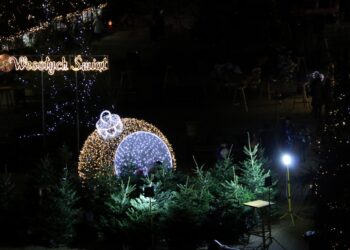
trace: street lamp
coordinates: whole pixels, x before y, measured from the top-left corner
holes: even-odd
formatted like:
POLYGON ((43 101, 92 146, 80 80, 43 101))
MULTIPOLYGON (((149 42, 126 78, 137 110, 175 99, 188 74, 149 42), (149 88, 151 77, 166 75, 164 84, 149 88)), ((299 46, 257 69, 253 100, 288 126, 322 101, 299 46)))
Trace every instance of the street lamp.
POLYGON ((291 192, 290 175, 289 169, 292 164, 293 164, 293 160, 292 155, 286 153, 282 155, 281 159, 282 163, 286 168, 287 190, 288 207, 288 211, 282 216, 281 215, 280 219, 286 218, 284 217, 290 216, 293 225, 295 225, 294 221, 294 217, 296 217, 292 210, 291 192))

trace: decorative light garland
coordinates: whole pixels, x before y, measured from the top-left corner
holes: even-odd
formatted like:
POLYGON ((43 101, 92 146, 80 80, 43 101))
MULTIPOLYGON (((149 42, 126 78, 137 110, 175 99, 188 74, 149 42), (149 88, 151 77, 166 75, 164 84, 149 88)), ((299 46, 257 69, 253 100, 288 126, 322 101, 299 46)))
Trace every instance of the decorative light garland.
MULTIPOLYGON (((25 34, 33 34, 44 30, 48 28, 50 24, 49 22, 42 22, 38 25, 30 28, 26 30, 20 31, 10 36, 0 36, 0 42, 13 42, 17 39, 21 37, 25 34)), ((90 7, 81 11, 77 11, 72 13, 67 14, 66 17, 67 21, 73 21, 74 17, 82 15, 84 19, 87 19, 86 15, 87 16, 92 16, 92 14, 95 10, 96 8, 94 7, 90 7), (88 14, 84 14, 86 13, 90 13, 90 15, 88 14)), ((56 23, 60 23, 58 22, 62 20, 65 18, 61 15, 51 19, 56 23)), ((103 4, 97 5, 97 9, 101 9, 105 8, 109 4, 105 3, 103 4)))
MULTIPOLYGON (((124 139, 133 134, 141 131, 150 133, 159 138, 166 146, 171 157, 171 164, 168 164, 166 159, 170 159, 165 155, 163 156, 164 160, 162 163, 175 169, 176 167, 176 162, 174 152, 171 145, 167 139, 162 133, 161 131, 151 124, 144 121, 132 118, 122 118, 121 120, 123 124, 123 131, 117 137, 106 140, 99 134, 97 129, 91 134, 87 138, 81 150, 79 158, 78 169, 79 174, 83 182, 91 178, 96 178, 96 176, 102 173, 106 173, 112 175, 119 174, 114 167, 116 162, 117 151, 122 142, 126 142, 129 140, 124 141, 124 139)), ((142 148, 140 144, 139 149, 142 148)), ((139 167, 145 167, 144 165, 139 167)), ((122 145, 121 149, 123 149, 122 145)))
MULTIPOLYGON (((69 126, 82 126, 90 128, 95 126, 97 117, 91 117, 90 109, 98 109, 98 101, 100 96, 96 94, 92 95, 97 75, 96 71, 93 71, 89 74, 78 74, 76 78, 74 74, 62 74, 58 77, 49 76, 44 76, 45 84, 45 95, 49 98, 45 105, 45 109, 43 113, 39 111, 33 111, 26 114, 26 119, 39 119, 44 116, 46 123, 42 131, 33 130, 28 133, 19 135, 19 138, 26 139, 34 137, 45 136, 55 133, 62 125, 69 126), (79 113, 79 120, 76 118, 79 113), (70 98, 73 96, 77 98, 70 98)), ((65 53, 71 49, 71 45, 67 42, 72 42, 79 47, 74 50, 80 53, 84 59, 90 60, 92 56, 90 47, 88 41, 88 33, 92 32, 84 23, 97 15, 101 15, 100 11, 107 5, 94 6, 85 10, 73 12, 64 16, 57 16, 54 7, 55 3, 49 0, 43 0, 40 7, 43 12, 47 28, 59 30, 59 24, 64 24, 68 26, 74 27, 74 37, 68 32, 62 33, 64 39, 54 37, 50 34, 44 34, 44 32, 28 34, 32 44, 36 39, 38 42, 37 46, 33 47, 33 53, 37 55, 39 59, 43 55, 47 55, 53 59, 58 58, 54 55, 67 55, 67 61, 69 56, 65 53), (90 15, 84 15, 88 10, 90 11, 90 15)), ((26 87, 35 82, 42 81, 40 74, 31 74, 30 78, 25 74, 14 74, 15 81, 26 87)), ((6 50, 15 49, 22 41, 21 33, 17 38, 12 35, 13 41, 6 43, 0 42, 0 49, 6 50)), ((36 83, 30 86, 33 90, 41 88, 36 83)), ((89 6, 89 1, 81 0, 84 6, 89 6)), ((14 66, 9 64, 11 71, 14 66)), ((69 63, 75 63, 71 59, 69 63)), ((27 31, 26 29, 23 34, 27 31)))

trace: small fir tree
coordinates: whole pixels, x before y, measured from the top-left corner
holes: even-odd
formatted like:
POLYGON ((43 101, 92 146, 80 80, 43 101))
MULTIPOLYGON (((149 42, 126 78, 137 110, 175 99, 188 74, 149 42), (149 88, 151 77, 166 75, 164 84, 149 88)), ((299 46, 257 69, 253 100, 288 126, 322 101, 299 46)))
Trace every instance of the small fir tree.
POLYGON ((11 175, 7 171, 5 167, 5 173, 0 175, 0 226, 1 224, 0 231, 0 242, 5 244, 11 239, 13 239, 15 230, 16 225, 15 220, 17 216, 14 211, 14 189, 15 187, 11 175))
POLYGON ((5 168, 5 173, 2 175, 0 175, 0 210, 1 212, 6 211, 8 211, 9 208, 12 200, 13 199, 14 183, 13 183, 11 175, 8 173, 7 174, 7 170, 5 168))
POLYGON ((34 185, 38 188, 47 188, 51 186, 55 183, 56 179, 55 171, 53 163, 49 156, 46 156, 40 160, 40 162, 35 169, 32 177, 34 182, 34 185))
POLYGON ((111 235, 113 237, 116 235, 122 235, 122 233, 127 226, 125 222, 127 215, 128 208, 130 208, 130 203, 131 197, 136 188, 135 186, 130 184, 130 178, 126 183, 122 180, 116 183, 116 189, 105 202, 106 209, 106 213, 101 216, 99 228, 101 231, 101 236, 104 237, 111 235))
POLYGON ((250 138, 248 133, 248 145, 244 147, 244 152, 247 158, 242 162, 240 167, 241 175, 240 181, 244 187, 252 193, 255 199, 268 199, 269 192, 269 188, 265 187, 265 179, 270 176, 270 171, 265 170, 263 163, 267 161, 258 154, 260 149, 258 144, 252 147, 250 142, 250 138))
POLYGON ((78 201, 77 194, 72 185, 68 172, 67 168, 64 168, 63 175, 58 184, 52 190, 48 195, 46 207, 47 216, 45 220, 46 227, 45 229, 47 238, 52 245, 66 245, 72 242, 75 232, 75 226, 77 222, 77 217, 79 210, 76 206, 78 201))

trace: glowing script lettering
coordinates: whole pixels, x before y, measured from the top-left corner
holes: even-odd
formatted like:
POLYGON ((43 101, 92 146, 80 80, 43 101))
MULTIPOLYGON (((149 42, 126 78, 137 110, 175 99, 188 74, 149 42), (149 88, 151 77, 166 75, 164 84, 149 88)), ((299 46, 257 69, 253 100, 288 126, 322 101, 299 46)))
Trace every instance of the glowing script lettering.
POLYGON ((19 56, 19 58, 12 56, 8 58, 8 62, 13 66, 16 71, 37 71, 46 72, 50 75, 54 75, 57 71, 72 71, 76 72, 80 71, 85 72, 91 71, 92 72, 103 72, 108 70, 108 59, 109 58, 105 57, 101 60, 97 60, 95 57, 90 60, 84 60, 80 54, 74 57, 72 65, 67 61, 65 56, 62 56, 60 60, 57 61, 53 60, 47 55, 44 60, 35 61, 29 60, 27 56, 19 56))

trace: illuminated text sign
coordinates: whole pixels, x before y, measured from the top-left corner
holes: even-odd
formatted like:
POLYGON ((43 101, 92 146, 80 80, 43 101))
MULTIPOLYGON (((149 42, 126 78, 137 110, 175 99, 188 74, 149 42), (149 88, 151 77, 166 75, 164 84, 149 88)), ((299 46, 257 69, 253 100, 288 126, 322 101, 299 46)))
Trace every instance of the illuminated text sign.
POLYGON ((69 71, 80 72, 78 71, 87 72, 103 72, 108 70, 108 66, 109 62, 107 57, 103 57, 102 60, 97 60, 96 58, 92 58, 88 60, 83 59, 81 55, 76 55, 71 63, 65 56, 61 56, 60 60, 53 60, 48 56, 45 57, 45 59, 37 60, 29 60, 27 56, 21 56, 17 57, 13 56, 8 57, 7 65, 9 65, 17 71, 37 71, 46 72, 50 75, 54 75, 57 71, 69 71))

